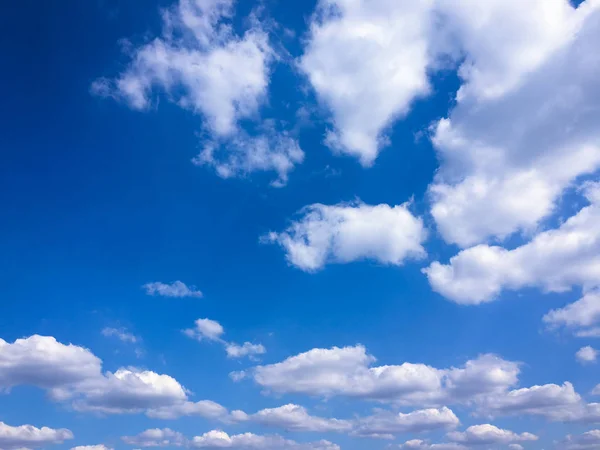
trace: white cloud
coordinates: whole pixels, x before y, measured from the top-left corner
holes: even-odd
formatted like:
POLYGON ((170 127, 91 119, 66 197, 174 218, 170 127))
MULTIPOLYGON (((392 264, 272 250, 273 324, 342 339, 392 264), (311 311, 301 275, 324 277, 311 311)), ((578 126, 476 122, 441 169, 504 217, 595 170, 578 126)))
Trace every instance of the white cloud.
POLYGON ((209 142, 193 162, 213 166, 219 175, 226 178, 256 171, 275 171, 278 176, 274 184, 279 185, 285 184, 288 174, 296 164, 301 163, 304 156, 296 140, 284 133, 278 133, 274 129, 252 138, 238 126, 241 120, 258 118, 259 109, 267 100, 271 66, 278 58, 269 42, 269 37, 254 14, 250 17, 248 30, 241 36, 237 35, 228 21, 233 15, 233 0, 180 0, 175 6, 163 13, 163 35, 134 50, 129 66, 113 83, 103 78, 92 84, 91 91, 99 95, 123 99, 134 109, 148 109, 152 103, 152 90, 163 91, 168 100, 183 108, 201 116, 210 136, 209 142))
POLYGON ((540 416, 552 421, 591 423, 600 422, 600 403, 585 403, 579 394, 575 390, 571 383, 566 382, 562 385, 550 384, 519 389, 487 396, 480 400, 478 407, 480 415, 490 416, 517 415, 529 415, 540 416))
POLYGON ((511 450, 524 450, 524 448, 523 446, 519 444, 513 443, 514 444, 509 444, 508 447, 511 450))
POLYGON ((139 341, 139 338, 131 333, 130 333, 124 328, 118 328, 120 329, 115 328, 107 327, 102 330, 102 335, 109 337, 116 337, 120 340, 124 342, 135 343, 139 341))
POLYGON ((413 439, 399 445, 399 449, 410 450, 465 450, 468 448, 462 444, 454 443, 449 443, 431 444, 426 441, 418 439, 413 439))
POLYGON ((359 436, 385 438, 393 439, 395 434, 433 431, 433 430, 454 428, 460 424, 458 417, 448 407, 444 407, 437 409, 431 409, 419 410, 408 413, 393 413, 386 411, 381 411, 372 416, 359 419, 356 424, 352 434, 359 436))
POLYGON ((598 351, 590 346, 585 346, 577 351, 576 356, 577 361, 583 364, 596 362, 598 355, 598 351))
POLYGON ((224 329, 219 322, 205 318, 203 319, 197 319, 195 322, 195 329, 187 329, 183 331, 187 336, 195 338, 199 340, 207 339, 214 341, 220 341, 221 337, 224 333, 224 329))
POLYGON ((101 371, 101 360, 86 349, 72 344, 64 345, 52 337, 34 335, 28 338, 18 339, 12 344, 0 339, 0 389, 6 389, 20 385, 34 385, 46 389, 50 389, 78 383, 87 379, 98 376, 101 371))
POLYGON ((76 409, 83 411, 97 411, 105 413, 123 413, 140 412, 147 409, 171 405, 186 401, 187 397, 185 390, 175 379, 167 375, 163 375, 150 371, 142 371, 132 368, 130 369, 120 369, 113 373, 108 372, 103 377, 86 381, 75 388, 79 397, 75 401, 74 405, 76 409))
POLYGON ((574 329, 577 336, 584 337, 589 337, 594 335, 596 329, 590 327, 600 323, 600 292, 596 291, 591 291, 584 294, 581 299, 560 309, 552 310, 544 316, 543 320, 549 327, 554 328, 563 326, 569 329, 574 329))
POLYGON ((600 430, 591 430, 577 436, 569 435, 561 443, 561 448, 564 448, 564 450, 594 450, 600 447, 600 430))
POLYGON ((286 133, 278 132, 272 127, 267 127, 262 134, 257 136, 250 136, 242 132, 225 142, 212 141, 206 144, 200 154, 193 158, 192 162, 197 165, 209 165, 214 166, 217 174, 223 178, 228 178, 247 175, 256 171, 274 171, 278 176, 271 184, 276 187, 281 187, 287 184, 289 173, 293 170, 294 166, 303 162, 304 154, 299 145, 298 141, 286 133))
POLYGON ((469 427, 463 432, 454 431, 447 434, 447 437, 452 441, 462 443, 468 445, 484 445, 507 444, 515 442, 533 441, 538 440, 537 436, 527 432, 519 434, 511 431, 502 429, 490 424, 483 424, 469 427))
POLYGON ((247 342, 241 345, 233 342, 228 342, 221 338, 225 332, 221 324, 216 321, 208 319, 197 319, 195 322, 195 328, 182 330, 184 334, 189 337, 201 341, 204 339, 217 342, 223 345, 229 358, 237 358, 248 357, 252 359, 259 355, 266 353, 266 348, 261 344, 255 344, 247 342))
POLYGON ((7 450, 14 450, 22 448, 31 448, 44 447, 53 444, 61 444, 66 440, 74 439, 71 431, 67 429, 54 429, 46 427, 38 428, 31 425, 23 425, 15 427, 8 425, 0 421, 0 448, 7 450))
POLYGON ((34 335, 28 338, 18 339, 12 344, 0 339, 0 390, 22 385, 31 385, 46 389, 53 400, 64 402, 71 401, 77 410, 110 413, 136 413, 151 409, 174 405, 187 401, 187 392, 174 378, 147 370, 132 368, 121 368, 114 372, 102 373, 102 361, 86 349, 70 344, 62 344, 52 337, 34 335))
POLYGON ((114 450, 110 447, 105 446, 107 445, 101 444, 97 444, 99 445, 89 445, 77 446, 70 449, 72 450, 114 450))
POLYGON ((187 401, 182 403, 178 403, 173 405, 149 410, 147 413, 148 417, 163 419, 176 419, 185 416, 199 416, 204 418, 225 420, 228 416, 228 410, 220 404, 207 400, 201 400, 203 401, 193 402, 187 401))
POLYGON ((245 450, 247 449, 276 450, 340 450, 340 447, 328 441, 322 441, 307 443, 299 443, 276 435, 262 436, 249 433, 234 435, 229 435, 223 431, 213 430, 202 435, 194 437, 190 444, 192 447, 199 448, 216 449, 225 448, 245 450))
POLYGON ((537 0, 525 3, 493 0, 484 2, 470 1, 448 2, 449 32, 460 44, 465 60, 458 73, 465 79, 458 96, 458 105, 449 115, 434 126, 432 139, 442 164, 430 189, 432 212, 444 240, 466 247, 494 238, 502 239, 517 231, 531 232, 555 210, 555 201, 580 175, 593 173, 600 168, 600 136, 596 122, 596 106, 600 100, 600 91, 595 80, 600 72, 600 57, 595 50, 599 27, 598 1, 589 0, 576 9, 564 0, 537 0))
POLYGON ((429 404, 433 405, 449 402, 466 402, 485 394, 500 392, 517 383, 519 368, 517 363, 505 361, 495 355, 483 355, 476 359, 469 361, 461 368, 438 369, 424 364, 405 363, 400 365, 372 366, 375 361, 374 357, 368 354, 363 346, 358 345, 354 347, 323 349, 314 349, 289 358, 279 363, 255 367, 250 374, 256 383, 275 393, 292 393, 313 395, 326 397, 341 396, 357 397, 406 404, 429 404))
POLYGON ((188 286, 184 283, 180 281, 175 281, 171 283, 154 282, 143 285, 143 287, 148 295, 157 295, 167 297, 174 297, 178 298, 189 297, 195 297, 199 298, 203 296, 202 292, 198 290, 195 286, 188 286))
POLYGON ((585 193, 590 203, 556 229, 539 233, 528 243, 511 250, 496 246, 480 245, 462 251, 450 259, 449 264, 445 265, 435 262, 424 270, 433 289, 452 301, 463 304, 477 304, 494 300, 504 290, 515 290, 530 286, 540 288, 547 292, 564 292, 575 286, 581 286, 587 290, 597 286, 600 279, 600 207, 600 183, 590 183, 586 186, 585 193))
POLYGON ((261 344, 253 344, 249 342, 245 342, 242 346, 234 343, 227 344, 225 348, 227 353, 228 357, 233 358, 238 358, 247 356, 260 355, 266 353, 265 347, 261 344))
POLYGON ((169 447, 186 445, 187 441, 183 435, 168 428, 163 429, 149 429, 135 436, 125 436, 121 438, 126 444, 134 446, 146 448, 147 447, 169 447))
POLYGON ((401 2, 394 0, 357 1, 343 0, 320 0, 310 26, 310 36, 299 65, 307 75, 318 96, 331 111, 334 128, 327 135, 326 143, 336 151, 356 156, 365 167, 371 165, 386 140, 384 129, 398 117, 405 115, 414 99, 428 93, 430 88, 427 77, 428 59, 428 33, 432 23, 430 12, 433 1, 401 2))
POLYGON ((237 415, 243 421, 251 421, 265 426, 276 427, 290 431, 331 432, 341 432, 350 431, 354 425, 351 421, 311 416, 304 407, 292 404, 288 404, 277 408, 264 409, 252 415, 237 415))
POLYGON ((422 221, 409 211, 407 204, 391 207, 385 204, 373 206, 358 202, 353 204, 341 204, 330 206, 319 204, 310 205, 301 210, 302 217, 281 233, 270 232, 262 241, 278 243, 284 250, 289 263, 305 271, 319 270, 329 263, 347 263, 364 259, 371 260, 384 264, 401 265, 406 259, 419 259, 427 255, 422 245, 428 235, 422 221))

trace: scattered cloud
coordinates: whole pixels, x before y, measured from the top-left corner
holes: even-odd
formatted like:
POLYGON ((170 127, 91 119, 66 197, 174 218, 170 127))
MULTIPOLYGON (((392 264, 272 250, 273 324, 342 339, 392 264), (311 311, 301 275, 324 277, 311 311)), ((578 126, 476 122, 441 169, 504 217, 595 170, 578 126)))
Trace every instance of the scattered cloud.
POLYGON ((410 213, 408 203, 393 207, 383 204, 373 206, 358 202, 350 204, 340 204, 332 206, 316 204, 305 207, 298 213, 302 216, 283 232, 272 232, 262 238, 263 242, 276 243, 282 247, 290 264, 308 272, 319 270, 329 263, 347 263, 360 260, 371 260, 382 264, 401 265, 408 259, 420 259, 427 255, 422 245, 428 235, 421 219, 410 213))
POLYGON ((138 337, 129 332, 124 328, 113 328, 107 327, 102 330, 102 335, 106 337, 115 337, 122 341, 122 342, 135 343, 139 342, 140 340, 138 337))
POLYGON ((200 341, 207 340, 217 342, 223 345, 229 358, 239 358, 248 357, 253 360, 257 355, 261 355, 266 353, 266 348, 261 344, 255 344, 247 342, 241 345, 236 343, 226 341, 221 338, 226 331, 219 322, 205 318, 195 320, 195 328, 182 330, 184 334, 189 337, 200 341))
POLYGON ((357 436, 389 439, 393 439, 396 434, 426 432, 442 429, 451 429, 456 427, 461 423, 453 411, 446 407, 437 409, 431 409, 419 410, 404 414, 402 413, 392 413, 388 411, 380 411, 372 416, 358 419, 352 434, 357 436))
POLYGON ((520 434, 507 430, 502 429, 490 424, 483 424, 469 427, 463 432, 454 431, 447 434, 449 440, 467 445, 485 445, 508 444, 516 442, 534 441, 539 440, 537 436, 533 434, 525 432, 520 434))
POLYGON ((176 419, 185 416, 197 416, 209 419, 217 419, 225 421, 228 420, 229 413, 227 409, 221 405, 212 401, 206 400, 201 400, 203 401, 193 402, 187 401, 182 403, 178 403, 173 405, 149 410, 147 414, 149 417, 161 419, 176 419))
POLYGON ((330 442, 325 440, 309 443, 300 443, 275 435, 264 436, 248 433, 233 435, 229 435, 223 431, 218 430, 214 430, 195 437, 190 443, 191 447, 200 448, 216 449, 224 448, 245 450, 249 449, 280 450, 340 450, 340 447, 330 442))
POLYGON ((590 203, 556 229, 539 233, 529 242, 512 250, 497 246, 479 245, 462 251, 450 259, 449 264, 444 265, 436 261, 424 270, 433 289, 452 301, 462 304, 476 304, 492 301, 504 290, 515 290, 527 287, 537 287, 546 292, 562 292, 570 290, 574 286, 581 286, 586 289, 591 289, 597 286, 600 279, 600 229, 597 225, 600 220, 600 183, 588 183, 584 191, 590 203))
POLYGON ((563 326, 568 329, 573 330, 576 336, 583 337, 592 337, 596 332, 596 328, 591 327, 600 323, 600 291, 594 291, 586 292, 581 299, 560 309, 556 309, 551 311, 544 316, 543 321, 551 328, 555 328, 563 326))
POLYGON ((125 436, 121 438, 126 444, 138 447, 146 448, 151 447, 178 447, 186 445, 186 440, 183 435, 168 428, 163 429, 149 429, 135 436, 125 436))
POLYGON ((200 154, 192 161, 196 164, 213 166, 220 177, 242 176, 254 171, 274 171, 277 175, 274 185, 285 185, 289 172, 305 158, 296 139, 273 128, 256 136, 251 136, 238 124, 243 120, 258 120, 260 107, 267 102, 271 67, 279 58, 271 46, 268 35, 254 12, 249 18, 247 31, 238 36, 228 22, 233 14, 234 0, 216 0, 206 1, 180 0, 173 7, 163 12, 163 28, 162 35, 133 50, 131 61, 125 71, 114 80, 101 79, 94 82, 91 87, 92 93, 125 101, 132 109, 147 110, 153 104, 152 92, 163 92, 168 100, 202 118, 204 127, 209 136, 200 154))
POLYGON ((585 346, 578 350, 576 354, 576 360, 582 364, 592 363, 596 362, 598 355, 598 351, 590 346, 585 346))
POLYGON ((367 353, 365 347, 358 345, 354 347, 323 349, 316 348, 304 353, 290 357, 279 363, 255 367, 250 374, 255 382, 267 390, 277 393, 291 393, 325 397, 344 396, 407 404, 442 404, 448 402, 467 402, 485 394, 500 392, 516 384, 519 371, 519 365, 492 355, 483 355, 476 359, 469 361, 461 368, 438 369, 424 364, 404 363, 400 365, 372 366, 376 359, 367 353))
POLYGON ((153 282, 142 285, 147 294, 152 296, 157 295, 167 297, 183 298, 184 297, 193 297, 200 298, 204 295, 194 286, 188 286, 184 283, 180 281, 175 281, 171 283, 153 282))
POLYGON ((592 450, 596 449, 600 447, 600 430, 592 430, 584 433, 580 435, 568 435, 561 443, 561 448, 564 448, 564 450, 592 450))
POLYGON ((0 448, 7 450, 15 450, 25 448, 32 448, 43 447, 54 444, 61 444, 67 440, 73 439, 73 433, 67 429, 54 429, 47 427, 38 428, 31 425, 11 426, 0 421, 0 448))
POLYGON ((70 449, 72 450, 114 450, 110 447, 107 447, 107 446, 103 444, 98 444, 100 445, 91 445, 77 446, 70 449))
POLYGON ((384 130, 395 119, 406 114, 415 98, 428 94, 430 89, 427 74, 429 64, 428 53, 428 33, 433 18, 430 14, 432 1, 416 2, 398 2, 394 0, 358 1, 334 0, 320 0, 310 24, 310 35, 299 64, 324 105, 331 111, 333 128, 328 131, 325 143, 335 151, 357 157, 364 166, 372 165, 382 147, 388 142, 384 130))
POLYGON ((399 449, 410 450, 467 450, 467 447, 461 444, 455 443, 447 443, 431 444, 426 441, 418 439, 413 439, 399 445, 399 449))

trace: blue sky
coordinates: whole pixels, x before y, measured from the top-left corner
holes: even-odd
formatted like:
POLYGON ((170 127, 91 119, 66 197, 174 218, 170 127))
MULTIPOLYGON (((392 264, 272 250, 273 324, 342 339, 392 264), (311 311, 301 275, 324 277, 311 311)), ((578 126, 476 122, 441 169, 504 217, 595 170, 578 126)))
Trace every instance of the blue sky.
POLYGON ((600 380, 597 362, 600 333, 600 128, 598 123, 600 58, 594 48, 599 39, 600 3, 595 0, 470 1, 326 0, 300 2, 228 0, 41 2, 25 0, 0 7, 3 100, 0 125, 2 218, 0 228, 0 448, 103 450, 147 447, 326 450, 353 449, 591 449, 600 448, 600 380))

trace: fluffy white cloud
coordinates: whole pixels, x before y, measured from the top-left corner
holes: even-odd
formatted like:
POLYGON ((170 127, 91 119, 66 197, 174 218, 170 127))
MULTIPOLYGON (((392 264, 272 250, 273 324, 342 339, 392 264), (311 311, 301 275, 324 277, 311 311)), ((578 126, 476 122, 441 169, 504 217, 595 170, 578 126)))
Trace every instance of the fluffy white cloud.
POLYGON ((564 450, 594 450, 600 447, 600 430, 591 430, 576 436, 572 435, 568 435, 561 443, 561 448, 564 448, 564 450))
POLYGON ((228 357, 233 358, 238 358, 247 356, 260 355, 266 353, 265 347, 261 344, 253 344, 249 342, 245 342, 242 346, 234 343, 227 344, 225 348, 227 353, 228 357))
POLYGON ((565 0, 537 0, 526 3, 494 0, 483 2, 470 1, 446 2, 449 32, 459 43, 466 60, 458 71, 465 81, 458 95, 458 104, 449 117, 438 122, 433 128, 432 140, 439 154, 441 166, 430 189, 433 215, 444 240, 466 247, 494 238, 502 239, 517 231, 532 231, 554 211, 557 197, 580 176, 595 172, 600 166, 600 134, 596 125, 595 107, 600 99, 600 90, 595 81, 600 73, 600 57, 594 49, 599 38, 600 14, 597 1, 589 0, 576 9, 565 0))
POLYGON ((191 160, 198 166, 207 165, 214 166, 217 174, 223 178, 229 178, 239 176, 244 176, 257 171, 273 171, 279 175, 271 184, 275 187, 281 187, 287 184, 289 173, 293 170, 294 166, 303 162, 305 156, 296 139, 283 132, 277 132, 274 127, 268 126, 259 136, 251 136, 241 131, 235 136, 225 142, 213 141, 206 144, 201 153, 191 160))
POLYGON ((353 434, 359 436, 385 438, 393 439, 395 434, 406 433, 431 431, 439 429, 443 429, 454 428, 460 424, 458 417, 448 407, 444 407, 437 409, 431 409, 419 410, 408 413, 393 413, 385 411, 381 411, 372 416, 359 419, 356 424, 353 430, 353 434))
POLYGON ((465 450, 468 448, 462 444, 454 443, 448 443, 430 444, 429 442, 418 439, 413 439, 399 445, 399 449, 410 450, 465 450))
POLYGON ((590 346, 585 346, 577 351, 576 356, 577 361, 583 364, 588 363, 592 363, 597 360, 598 352, 597 350, 590 346))
POLYGON ((213 430, 202 435, 194 437, 190 444, 192 447, 199 448, 216 449, 225 448, 245 450, 255 449, 266 450, 340 450, 340 447, 328 441, 322 441, 307 443, 299 443, 276 435, 262 436, 249 433, 234 435, 229 435, 223 431, 213 430))
POLYGON ((18 339, 12 344, 0 339, 0 389, 7 389, 20 385, 32 385, 48 390, 50 397, 57 401, 72 401, 75 408, 82 411, 97 411, 105 413, 130 413, 141 412, 148 409, 170 406, 185 402, 187 398, 186 390, 172 377, 134 368, 122 368, 113 373, 109 372, 102 373, 101 360, 86 349, 72 344, 66 345, 59 342, 53 337, 35 335, 24 339, 18 339))
POLYGON ((387 142, 383 131, 394 119, 407 113, 413 100, 430 92, 427 78, 428 58, 428 32, 432 25, 430 11, 433 0, 416 2, 389 0, 361 1, 341 0, 320 0, 310 26, 310 37, 300 64, 323 103, 331 110, 334 129, 328 132, 326 143, 335 150, 358 157, 363 165, 367 166, 373 163, 380 149, 387 142))
POLYGON ((490 424, 483 424, 469 427, 463 432, 454 431, 447 434, 447 437, 452 441, 462 443, 468 445, 483 445, 506 444, 524 441, 533 441, 538 440, 537 436, 527 432, 519 434, 511 431, 502 429, 490 424))
POLYGON ((584 337, 594 336, 596 328, 589 328, 600 323, 600 292, 596 291, 592 291, 584 294, 581 299, 560 309, 553 310, 544 316, 543 320, 549 327, 554 328, 563 326, 569 329, 574 329, 577 336, 584 337))
POLYGON ((204 339, 217 342, 223 345, 229 358, 237 358, 248 357, 252 359, 259 355, 266 353, 266 348, 261 344, 255 344, 247 342, 241 345, 233 342, 228 342, 221 338, 225 332, 221 324, 216 321, 208 319, 197 319, 195 322, 195 328, 183 330, 184 334, 189 337, 201 341, 204 339))
POLYGON ((0 389, 6 389, 20 385, 33 385, 48 389, 56 388, 80 382, 97 376, 101 371, 101 360, 86 349, 72 344, 64 345, 52 337, 34 335, 28 338, 18 339, 13 343, 9 343, 0 338, 0 389))
POLYGON ((556 229, 539 233, 528 243, 511 250, 496 246, 480 245, 462 251, 450 259, 449 264, 445 265, 435 262, 424 270, 433 289, 452 301, 463 304, 476 304, 494 300, 503 289, 515 290, 529 286, 539 287, 547 292, 564 292, 575 286, 581 286, 586 289, 590 289, 598 285, 600 278, 600 191, 600 183, 589 183, 585 189, 585 194, 590 203, 556 229))
POLYGON ((269 42, 268 35, 254 15, 250 17, 248 30, 241 36, 237 36, 228 21, 233 15, 233 0, 180 0, 175 6, 163 13, 163 35, 134 50, 129 67, 113 82, 103 78, 92 85, 92 93, 124 100, 134 109, 147 109, 152 103, 152 90, 163 91, 169 100, 180 107, 202 116, 204 124, 210 135, 209 141, 193 163, 214 166, 218 174, 223 177, 242 175, 255 171, 275 171, 278 177, 274 184, 283 185, 295 164, 302 162, 304 155, 296 140, 284 133, 279 133, 272 129, 259 136, 251 137, 239 127, 239 120, 257 118, 259 107, 266 102, 270 77, 270 66, 278 58, 269 42))
POLYGON ((105 327, 107 328, 102 329, 102 335, 109 337, 115 337, 124 342, 135 343, 139 341, 139 338, 126 330, 125 328, 121 328, 117 329, 118 328, 105 327))
POLYGON ((220 323, 216 321, 205 318, 203 319, 197 319, 195 322, 195 329, 187 329, 183 331, 188 337, 192 337, 201 340, 206 339, 214 341, 219 341, 224 333, 224 329, 220 323))
POLYGON ((600 403, 585 403, 581 397, 575 390, 571 383, 566 382, 562 385, 550 384, 518 389, 487 396, 479 401, 479 413, 488 416, 517 415, 529 415, 540 416, 552 421, 591 423, 600 422, 600 403))
POLYGON ((163 419, 176 419, 183 416, 198 416, 211 419, 218 419, 225 420, 228 416, 228 410, 221 405, 215 402, 207 400, 201 400, 203 401, 193 402, 187 401, 169 406, 149 410, 147 413, 148 417, 163 419))
POLYGON ((198 290, 195 286, 188 286, 184 283, 180 281, 175 281, 171 283, 156 282, 148 283, 142 286, 148 295, 157 295, 167 297, 174 297, 178 298, 189 297, 195 297, 199 298, 203 296, 202 292, 198 290))
POLYGON ((168 428, 163 429, 149 429, 135 436, 125 436, 121 438, 126 444, 139 447, 169 447, 186 445, 187 441, 183 435, 168 428))
POLYGON ((110 447, 105 446, 107 445, 101 444, 97 444, 99 445, 91 445, 77 446, 70 449, 72 450, 114 450, 110 447))
POLYGON ((424 364, 404 363, 400 365, 372 366, 376 359, 367 353, 365 347, 359 345, 354 347, 323 349, 314 349, 289 358, 279 363, 255 367, 250 374, 256 383, 269 390, 278 393, 297 393, 330 397, 339 395, 406 404, 437 404, 451 402, 464 402, 472 400, 482 395, 503 391, 517 382, 519 367, 517 363, 506 361, 493 355, 483 355, 476 359, 469 361, 461 368, 438 369, 424 364))
POLYGON ((332 206, 316 204, 305 207, 300 211, 301 217, 281 233, 270 232, 262 241, 278 243, 284 250, 289 263, 305 271, 314 271, 322 268, 329 263, 346 263, 363 259, 372 260, 383 264, 400 265, 407 259, 418 259, 427 255, 422 245, 427 236, 422 220, 411 213, 406 204, 391 207, 385 204, 373 206, 358 202, 353 204, 340 204, 332 206))
POLYGON ((76 409, 84 411, 97 411, 107 413, 120 413, 139 412, 146 409, 172 405, 185 401, 187 397, 185 390, 175 379, 167 375, 163 375, 150 371, 142 371, 135 369, 120 369, 113 373, 107 372, 102 378, 87 380, 75 388, 77 395, 82 397, 75 400, 74 405, 76 409))
POLYGON ((44 447, 53 444, 61 444, 66 440, 73 439, 73 435, 71 431, 67 429, 54 429, 46 427, 38 428, 31 425, 23 425, 15 427, 8 425, 0 421, 0 448, 7 450, 14 450, 22 448, 31 448, 44 447))
POLYGON ((353 426, 352 421, 326 418, 311 416, 305 408, 301 406, 292 404, 288 404, 277 408, 264 409, 252 415, 240 414, 237 415, 238 421, 251 421, 266 426, 281 428, 290 431, 332 432, 342 432, 349 431, 353 426))

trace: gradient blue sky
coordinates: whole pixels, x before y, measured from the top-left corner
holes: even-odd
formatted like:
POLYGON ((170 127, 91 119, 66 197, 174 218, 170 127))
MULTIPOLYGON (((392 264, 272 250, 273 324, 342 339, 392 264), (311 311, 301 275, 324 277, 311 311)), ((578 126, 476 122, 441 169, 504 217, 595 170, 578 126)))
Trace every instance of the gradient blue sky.
MULTIPOLYGON (((466 0, 415 4, 392 0, 239 1, 210 24, 208 45, 193 38, 194 28, 181 23, 184 1, 108 0, 45 2, 22 0, 0 6, 1 85, 0 244, 0 364, 0 421, 11 427, 26 425, 71 430, 73 439, 14 440, 0 426, 0 448, 65 448, 100 444, 120 450, 144 445, 122 440, 153 428, 170 428, 187 438, 166 446, 201 446, 191 439, 213 430, 283 437, 297 443, 249 445, 233 439, 226 448, 360 449, 417 448, 454 441, 469 448, 600 449, 600 438, 582 434, 600 426, 600 408, 591 392, 600 380, 594 352, 600 335, 600 259, 599 188, 595 183, 600 165, 599 104, 600 57, 592 51, 600 28, 600 3, 587 0, 577 7, 563 0, 479 3, 466 0), (51 374, 65 364, 59 351, 69 344, 87 349, 102 360, 102 371, 92 377, 100 385, 119 368, 168 375, 188 390, 187 401, 209 400, 248 414, 292 403, 307 409, 311 416, 348 420, 348 431, 297 431, 278 422, 184 415, 174 420, 146 416, 149 406, 90 412, 90 389, 51 374), (464 386, 475 386, 489 375, 495 386, 461 397, 451 393, 439 400, 408 401, 392 394, 360 395, 348 388, 318 388, 354 367, 333 353, 360 344, 377 360, 370 367, 414 363, 440 369, 461 368, 485 354, 514 365, 517 379, 506 381, 496 367, 486 367, 464 386), (259 91, 233 100, 234 120, 227 134, 215 128, 206 110, 219 94, 210 81, 198 81, 190 61, 144 60, 143 51, 159 39, 171 50, 208 55, 248 39, 253 31, 265 38, 259 51, 270 55, 255 75, 244 71, 232 52, 233 77, 243 85, 254 75, 266 83, 259 91), (424 432, 399 427, 390 440, 356 436, 355 429, 378 408, 393 414, 449 407, 461 423, 434 427, 424 432), (297 369, 314 383, 303 393, 257 381, 256 366, 277 372, 275 364, 313 349, 328 349, 335 362, 297 369), (253 154, 252 137, 267 136, 267 157, 282 136, 302 148, 304 161, 294 161, 284 186, 272 186, 276 171, 247 166, 253 154), (181 332, 203 317, 220 323, 225 333, 217 339, 192 339, 181 332), (202 291, 202 296, 149 295, 146 284, 179 282, 202 291), (228 178, 217 172, 219 160, 196 166, 191 160, 210 143, 220 146, 220 157, 234 167, 228 178), (545 385, 538 403, 500 409, 513 390, 545 385), (284 240, 325 254, 325 260, 310 268, 289 256, 284 240), (232 342, 260 344, 265 351, 250 357, 228 357, 223 347, 232 342), (137 79, 147 102, 141 109, 118 80, 137 79), (505 431, 477 445, 477 426, 490 424, 505 431), (76 393, 60 400, 34 373, 76 393), (450 118, 461 142, 435 128, 441 119, 450 118), (368 143, 352 138, 369 128, 372 119, 379 139, 368 143), (57 339, 50 347, 28 347, 34 334, 57 339), (160 11, 170 11, 175 34, 169 38, 160 11), (317 204, 334 207, 312 217, 306 207, 317 204), (110 334, 109 328, 136 336, 136 343, 110 334), (378 89, 368 88, 389 75, 399 79, 378 89), (246 152, 234 163, 227 159, 237 145, 246 152), (333 132, 343 141, 335 149, 324 137, 333 132), (422 255, 413 258, 404 248, 422 245, 422 255), (229 373, 245 370, 246 378, 234 383, 229 373), (410 77, 430 86, 420 93, 410 77), (424 67, 416 40, 425 42, 424 67), (548 314, 581 300, 575 315, 573 308, 548 314), (376 147, 372 165, 361 159, 376 147), (406 235, 413 225, 420 233, 406 235)), ((191 14, 204 19, 220 0, 198 1, 191 14)), ((282 373, 292 387, 300 373, 282 373)))

